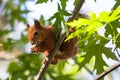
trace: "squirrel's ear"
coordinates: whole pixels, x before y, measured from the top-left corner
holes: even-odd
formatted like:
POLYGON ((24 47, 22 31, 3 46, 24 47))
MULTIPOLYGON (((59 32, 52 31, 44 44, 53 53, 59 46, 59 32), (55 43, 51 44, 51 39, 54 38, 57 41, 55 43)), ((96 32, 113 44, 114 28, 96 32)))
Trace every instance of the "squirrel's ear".
POLYGON ((27 26, 28 30, 30 27, 30 25, 28 23, 27 26))
POLYGON ((40 29, 40 22, 38 20, 34 20, 34 24, 36 28, 40 29))

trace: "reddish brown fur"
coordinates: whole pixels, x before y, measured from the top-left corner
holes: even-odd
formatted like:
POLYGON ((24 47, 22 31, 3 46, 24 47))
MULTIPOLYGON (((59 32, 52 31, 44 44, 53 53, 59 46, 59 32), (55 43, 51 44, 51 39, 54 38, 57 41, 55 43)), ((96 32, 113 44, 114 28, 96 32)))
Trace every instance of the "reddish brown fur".
MULTIPOLYGON (((48 56, 49 52, 53 49, 56 43, 56 37, 55 39, 56 34, 55 33, 55 29, 51 26, 47 26, 47 27, 40 25, 39 21, 35 20, 34 25, 30 27, 28 23, 27 25, 28 29, 28 38, 31 43, 31 44, 35 44, 35 46, 31 48, 31 51, 34 52, 45 52, 45 55, 48 56), (37 32, 37 35, 35 35, 35 32, 37 32)), ((65 59, 75 56, 76 52, 77 54, 77 49, 76 45, 77 41, 77 38, 74 38, 66 42, 63 42, 59 49, 59 50, 54 57, 52 61, 52 64, 56 64, 58 61, 58 59, 65 59)), ((68 31, 70 31, 71 34, 73 31, 72 29, 68 31)), ((43 62, 45 61, 44 59, 43 62)))

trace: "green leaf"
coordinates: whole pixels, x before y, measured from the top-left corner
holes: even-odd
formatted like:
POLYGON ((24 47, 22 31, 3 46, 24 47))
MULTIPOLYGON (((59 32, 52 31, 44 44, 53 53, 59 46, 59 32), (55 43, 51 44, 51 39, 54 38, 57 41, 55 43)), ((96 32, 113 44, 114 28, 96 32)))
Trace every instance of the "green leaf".
POLYGON ((89 14, 90 18, 91 19, 87 19, 81 18, 77 20, 75 20, 72 22, 67 23, 69 26, 76 29, 76 31, 71 34, 66 40, 68 40, 75 37, 78 37, 79 41, 78 43, 83 46, 80 46, 79 46, 81 50, 81 47, 82 47, 83 52, 87 53, 82 56, 84 59, 85 60, 81 61, 79 68, 79 70, 87 64, 91 60, 94 55, 95 59, 95 64, 94 69, 96 69, 97 74, 99 74, 104 71, 104 66, 108 66, 107 65, 103 59, 102 54, 104 54, 107 58, 111 58, 112 59, 117 60, 117 59, 114 53, 111 50, 113 49, 109 48, 105 47, 105 46, 108 42, 110 39, 109 40, 103 37, 98 35, 97 32, 101 27, 105 26, 106 31, 105 34, 108 37, 109 34, 112 34, 112 38, 114 41, 115 42, 119 42, 119 40, 117 40, 119 36, 117 29, 120 23, 119 23, 118 19, 119 19, 120 10, 118 7, 117 9, 109 12, 104 12, 106 11, 99 13, 101 14, 97 17, 96 18, 96 14, 92 13, 89 14), (82 44, 83 43, 85 44, 82 44), (100 66, 102 67, 99 67, 100 66))
POLYGON ((56 13, 47 20, 50 21, 51 21, 56 18, 58 13, 56 13))
POLYGON ((62 10, 58 2, 58 11, 60 12, 62 10))
POLYGON ((72 22, 66 23, 68 25, 73 28, 76 28, 77 30, 86 24, 90 23, 89 22, 89 20, 88 19, 80 18, 77 20, 73 20, 72 22))
POLYGON ((77 4, 79 0, 75 0, 74 3, 75 6, 77 4))
POLYGON ((37 0, 36 4, 42 3, 46 2, 45 3, 49 0, 37 0))
POLYGON ((65 10, 62 10, 63 15, 66 16, 70 16, 71 14, 65 10))
POLYGON ((79 45, 83 45, 84 46, 79 46, 81 50, 82 47, 82 50, 87 54, 83 54, 82 58, 84 58, 83 61, 80 62, 80 65, 78 70, 79 70, 84 67, 87 63, 89 63, 90 60, 94 57, 95 57, 95 61, 94 70, 96 70, 97 74, 99 74, 104 71, 104 66, 108 66, 107 65, 102 56, 103 53, 107 58, 110 58, 114 60, 118 60, 116 56, 115 57, 115 53, 113 53, 111 48, 109 48, 105 47, 106 43, 108 43, 108 40, 103 37, 99 35, 94 35, 89 38, 88 39, 87 44, 85 41, 84 44, 79 43, 79 45))
POLYGON ((119 33, 116 38, 115 43, 116 47, 120 48, 120 33, 119 33))
POLYGON ((113 8, 113 10, 117 8, 119 5, 120 7, 120 0, 116 0, 116 2, 113 8))
POLYGON ((46 23, 43 15, 41 15, 40 20, 39 20, 41 24, 44 24, 45 26, 46 23))
POLYGON ((17 2, 19 3, 15 3, 13 0, 9 1, 11 0, 7 1, 4 7, 4 16, 7 20, 8 17, 10 19, 8 19, 11 26, 13 29, 15 21, 17 20, 17 21, 26 23, 27 21, 26 20, 26 16, 28 12, 29 14, 30 10, 29 10, 24 6, 22 6, 23 7, 25 8, 21 10, 21 6, 21 5, 24 5, 25 0, 21 0, 17 2))
POLYGON ((66 2, 69 0, 59 0, 61 1, 61 5, 64 10, 66 6, 66 2))
POLYGON ((105 34, 105 35, 107 38, 110 34, 112 37, 116 37, 114 36, 118 34, 117 28, 120 27, 120 24, 118 20, 111 22, 106 24, 105 29, 106 29, 105 34))
POLYGON ((58 37, 62 28, 61 25, 61 18, 59 12, 56 12, 53 16, 48 19, 48 21, 50 21, 54 19, 55 19, 55 21, 53 25, 54 28, 55 26, 56 37, 58 40, 58 37))
POLYGON ((23 41, 25 45, 26 44, 28 43, 28 38, 27 40, 26 34, 25 36, 22 32, 21 37, 22 43, 23 41))
POLYGON ((111 17, 109 17, 109 16, 111 12, 106 12, 104 11, 100 13, 98 17, 99 19, 100 20, 104 22, 108 22, 112 21, 111 17))
MULTIPOLYGON (((104 66, 108 66, 103 59, 102 56, 101 52, 97 52, 97 54, 95 56, 95 62, 94 69, 96 69, 96 73, 98 74, 102 74, 100 73, 104 72, 104 66)), ((97 49, 97 51, 98 51, 98 50, 97 49)))
POLYGON ((112 50, 111 52, 112 48, 107 48, 105 47, 101 50, 103 51, 105 56, 108 58, 110 58, 114 60, 118 60, 115 54, 114 52, 113 54, 112 50))
POLYGON ((8 80, 12 80, 12 75, 10 75, 8 80))
POLYGON ((85 54, 84 56, 81 56, 85 59, 80 63, 78 71, 82 68, 88 63, 89 63, 89 62, 92 58, 94 55, 90 53, 85 54))
POLYGON ((59 70, 56 72, 59 72, 57 73, 63 75, 63 71, 65 67, 65 62, 61 61, 61 63, 60 61, 56 67, 56 70, 59 70))
POLYGON ((111 15, 112 18, 116 17, 115 18, 115 19, 119 19, 120 17, 120 6, 118 7, 114 10, 113 11, 111 15))
POLYGON ((24 53, 22 55, 18 56, 18 61, 16 62, 12 62, 9 67, 8 70, 8 72, 12 74, 12 80, 16 80, 20 79, 20 78, 24 80, 28 80, 29 77, 31 77, 31 80, 35 79, 34 78, 35 75, 36 77, 37 72, 38 72, 41 65, 41 59, 39 55, 40 54, 30 54, 26 53, 28 54, 24 53), (27 74, 29 75, 24 74, 26 73, 27 70, 29 72, 27 74))
POLYGON ((11 32, 11 30, 0 30, 0 37, 3 37, 11 32))
POLYGON ((77 20, 75 20, 72 22, 66 23, 73 28, 75 27, 76 31, 72 33, 72 34, 67 37, 66 41, 75 37, 79 37, 78 38, 83 35, 86 35, 86 37, 81 39, 81 41, 87 40, 91 35, 100 29, 103 25, 103 24, 96 19, 91 16, 91 19, 90 20, 81 18, 77 20))
POLYGON ((91 12, 92 13, 88 13, 91 20, 92 19, 96 19, 97 18, 95 13, 91 12))
POLYGON ((26 9, 25 10, 21 10, 20 13, 25 14, 29 13, 31 11, 26 9))
POLYGON ((19 71, 21 69, 17 62, 11 62, 9 67, 8 70, 10 72, 19 71))
POLYGON ((10 38, 8 38, 7 41, 3 41, 1 42, 3 45, 4 50, 8 51, 12 51, 14 47, 14 40, 10 38))
MULTIPOLYGON (((99 16, 97 18, 95 13, 89 13, 90 19, 87 19, 81 18, 77 20, 75 20, 72 22, 67 23, 67 25, 69 25, 71 27, 76 29, 75 33, 74 31, 71 35, 69 35, 65 41, 66 41, 75 37, 76 37, 80 38, 80 36, 85 35, 87 36, 85 38, 81 38, 81 41, 81 42, 88 39, 92 34, 98 31, 101 27, 106 26, 106 24, 110 24, 109 26, 111 26, 108 28, 112 27, 111 24, 109 23, 113 23, 112 22, 119 19, 120 17, 119 13, 120 15, 120 7, 116 8, 118 9, 108 12, 104 12, 106 11, 101 12, 99 16)), ((115 29, 117 29, 116 27, 115 29)), ((113 29, 112 31, 114 31, 113 29)), ((114 35, 115 37, 115 34, 114 35)))
POLYGON ((61 7, 58 2, 58 12, 56 12, 53 16, 48 19, 48 21, 54 20, 55 18, 55 21, 53 25, 55 27, 56 37, 58 39, 60 32, 62 28, 66 31, 66 35, 67 37, 69 33, 67 25, 64 23, 66 22, 64 18, 65 16, 69 16, 70 14, 65 10, 64 10, 63 6, 61 9, 61 7))
MULTIPOLYGON (((90 60, 92 59, 93 56, 95 57, 95 65, 94 65, 94 69, 96 69, 97 72, 97 74, 99 74, 105 70, 103 68, 104 66, 107 66, 107 64, 105 63, 105 61, 103 60, 103 58, 102 58, 102 53, 104 53, 104 51, 102 50, 102 48, 105 48, 100 46, 100 45, 93 44, 92 43, 87 45, 87 48, 85 49, 86 50, 85 52, 86 52, 86 55, 83 56, 84 57, 84 60, 81 63, 79 68, 79 71, 82 67, 84 67, 87 63, 89 63, 90 60), (99 67, 99 66, 101 66, 99 67), (91 44, 92 44, 92 45, 91 44), (91 45, 91 46, 90 45, 91 45)), ((94 41, 93 41, 94 42, 94 41)))
POLYGON ((62 28, 61 25, 62 27, 61 22, 61 16, 60 18, 59 14, 57 14, 57 17, 55 22, 53 26, 55 27, 56 37, 58 39, 60 32, 62 28))
POLYGON ((105 11, 100 13, 100 15, 98 17, 99 20, 107 23, 114 21, 120 18, 120 5, 118 8, 114 10, 109 12, 105 12, 105 11))
POLYGON ((56 37, 58 39, 60 32, 62 28, 62 25, 66 31, 66 34, 68 34, 68 29, 65 24, 64 16, 68 16, 70 14, 68 12, 62 9, 61 8, 59 4, 58 5, 58 12, 56 12, 53 16, 48 19, 48 21, 50 21, 54 19, 55 19, 55 21, 53 25, 55 27, 56 37))

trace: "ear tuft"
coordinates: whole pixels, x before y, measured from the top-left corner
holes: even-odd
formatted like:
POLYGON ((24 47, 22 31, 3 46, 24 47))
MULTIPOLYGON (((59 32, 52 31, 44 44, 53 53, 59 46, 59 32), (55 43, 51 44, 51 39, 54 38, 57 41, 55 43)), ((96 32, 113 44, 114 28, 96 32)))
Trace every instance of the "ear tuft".
POLYGON ((28 30, 30 27, 30 25, 28 23, 27 26, 28 30))
POLYGON ((34 24, 36 28, 40 29, 40 22, 38 20, 34 20, 34 24))

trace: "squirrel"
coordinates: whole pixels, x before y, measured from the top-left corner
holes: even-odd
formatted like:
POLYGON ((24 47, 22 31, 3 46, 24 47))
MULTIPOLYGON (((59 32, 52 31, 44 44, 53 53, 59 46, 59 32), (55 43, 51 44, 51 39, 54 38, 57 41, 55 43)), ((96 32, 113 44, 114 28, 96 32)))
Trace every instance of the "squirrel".
MULTIPOLYGON (((34 25, 32 26, 31 27, 28 23, 27 25, 28 33, 27 37, 31 44, 34 45, 36 45, 31 48, 31 52, 44 52, 45 56, 48 56, 53 48, 54 48, 57 41, 56 38, 55 28, 52 26, 45 26, 41 24, 38 20, 34 20, 34 25)), ((51 62, 51 64, 57 64, 58 62, 58 60, 67 59, 72 57, 76 55, 77 51, 77 45, 76 47, 77 39, 78 38, 74 38, 65 42, 63 40, 63 42, 60 47, 57 51, 55 56, 53 58, 51 62)), ((74 30, 73 29, 69 29, 69 31, 71 34, 74 30)), ((45 60, 44 58, 42 62, 43 62, 44 64, 45 60)))

